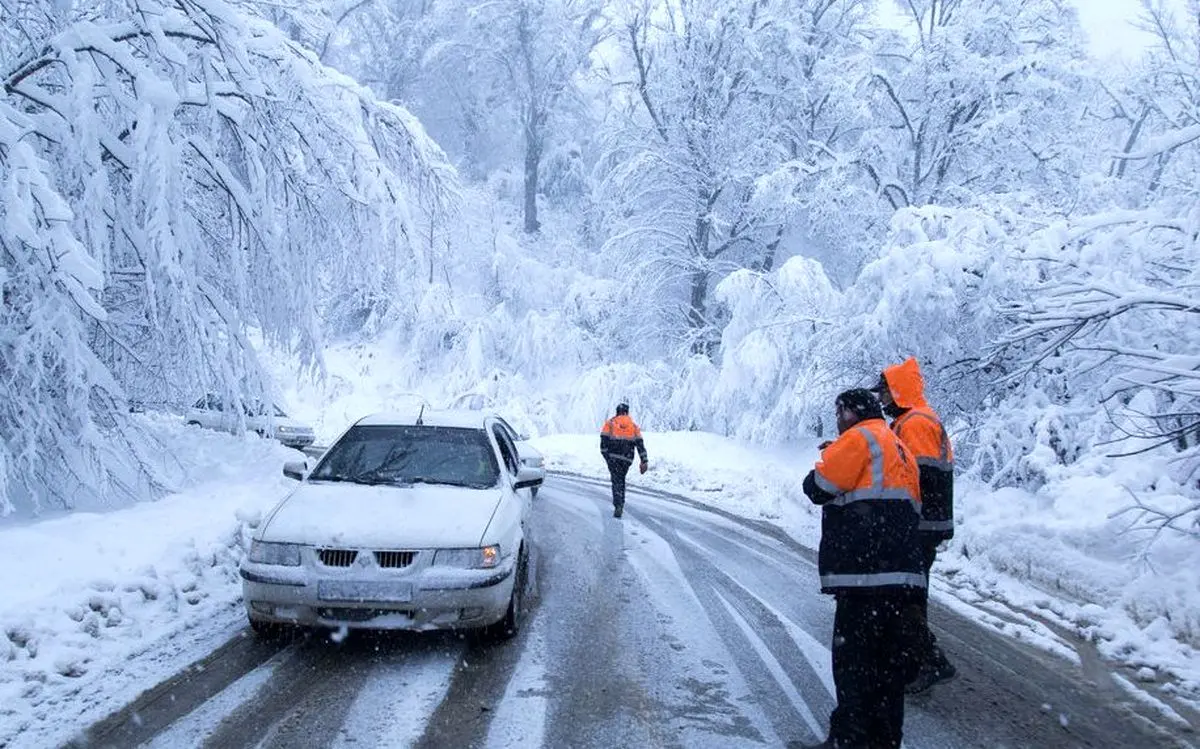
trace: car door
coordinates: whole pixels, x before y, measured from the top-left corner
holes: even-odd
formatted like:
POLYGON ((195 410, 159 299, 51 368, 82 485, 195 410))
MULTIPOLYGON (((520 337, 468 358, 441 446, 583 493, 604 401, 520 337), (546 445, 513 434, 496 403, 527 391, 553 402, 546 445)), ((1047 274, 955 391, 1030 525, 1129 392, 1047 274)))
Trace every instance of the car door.
MULTIPOLYGON (((498 416, 497 421, 506 432, 515 446, 519 461, 528 467, 540 470, 543 478, 545 477, 544 466, 544 461, 541 453, 537 450, 526 440, 503 418, 498 416)), ((536 496, 537 491, 531 491, 532 495, 536 496)))
POLYGON ((226 429, 224 422, 224 408, 221 400, 217 395, 210 394, 205 397, 197 413, 197 419, 203 427, 216 430, 222 430, 226 429))
MULTIPOLYGON (((493 435, 500 450, 502 461, 510 483, 515 482, 521 465, 517 450, 515 445, 505 429, 500 423, 494 423, 492 427, 493 435)), ((515 495, 521 504, 521 521, 523 529, 527 528, 528 522, 532 507, 532 490, 528 488, 513 491, 515 495)))
POLYGON ((246 416, 246 429, 259 434, 263 436, 270 437, 274 435, 274 431, 272 427, 273 419, 266 407, 261 404, 253 403, 248 403, 245 410, 246 416))

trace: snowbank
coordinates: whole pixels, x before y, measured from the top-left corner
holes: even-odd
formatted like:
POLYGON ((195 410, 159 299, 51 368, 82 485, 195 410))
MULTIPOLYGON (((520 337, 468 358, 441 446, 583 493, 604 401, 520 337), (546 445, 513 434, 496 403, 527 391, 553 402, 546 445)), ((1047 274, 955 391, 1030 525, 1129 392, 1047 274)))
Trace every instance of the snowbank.
POLYGON ((105 513, 80 512, 30 523, 0 525, 0 548, 4 548, 5 564, 0 567, 0 747, 58 746, 70 738, 65 732, 93 722, 205 653, 243 625, 237 567, 258 517, 285 493, 289 483, 280 475, 280 465, 297 454, 276 443, 251 436, 240 438, 183 426, 177 419, 147 417, 167 456, 176 457, 174 478, 184 490, 163 499, 105 513))
MULTIPOLYGON (((1102 463, 1079 466, 1077 473, 1062 475, 1037 494, 1009 488, 995 491, 982 484, 961 480, 956 484, 958 524, 955 537, 935 565, 935 595, 959 610, 995 624, 986 604, 997 601, 1093 642, 1101 654, 1129 670, 1130 679, 1200 706, 1200 546, 1191 538, 1163 536, 1147 551, 1145 536, 1127 532, 1128 520, 1111 516, 1132 503, 1123 485, 1137 485, 1140 477, 1129 472, 1154 472, 1159 469, 1148 460, 1116 476, 1102 463)), ((631 471, 629 482, 675 492, 744 516, 776 523, 803 544, 815 548, 820 536, 819 511, 802 495, 801 482, 817 458, 815 444, 766 449, 704 432, 646 433, 652 469, 643 476, 631 471)), ((533 439, 552 469, 607 479, 596 435, 558 435, 533 439)), ((1044 628, 1028 639, 1061 655, 1064 650, 1044 628)))

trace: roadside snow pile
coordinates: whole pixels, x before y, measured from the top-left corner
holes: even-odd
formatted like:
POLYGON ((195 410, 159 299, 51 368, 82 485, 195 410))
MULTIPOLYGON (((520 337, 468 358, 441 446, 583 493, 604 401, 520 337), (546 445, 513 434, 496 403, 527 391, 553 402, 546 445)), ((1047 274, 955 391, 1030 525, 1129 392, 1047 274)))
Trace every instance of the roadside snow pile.
MULTIPOLYGON (((988 601, 998 601, 1052 623, 1094 643, 1101 654, 1128 669, 1129 680, 1147 686, 1160 683, 1155 693, 1179 698, 1200 707, 1200 543, 1180 534, 1163 534, 1148 548, 1146 534, 1128 530, 1131 518, 1119 512, 1133 503, 1125 487, 1158 482, 1158 503, 1169 507, 1171 501, 1161 468, 1148 459, 1135 466, 1120 463, 1122 474, 1113 476, 1111 462, 1100 461, 1060 476, 1036 494, 1011 488, 998 490, 960 478, 956 484, 957 533, 935 565, 935 597, 951 596, 968 604, 981 621, 996 621, 986 610, 988 601)), ((803 544, 815 549, 820 539, 820 512, 803 495, 801 483, 819 455, 814 445, 770 449, 702 432, 646 433, 652 470, 641 476, 634 465, 628 483, 677 493, 747 517, 776 523, 803 544)), ((607 470, 600 456, 598 435, 555 435, 532 440, 545 455, 548 469, 607 479, 607 470)), ((1034 636, 1035 644, 1060 654, 1062 648, 1034 636)))
POLYGON ((243 625, 237 567, 260 516, 289 488, 278 467, 295 454, 273 442, 251 436, 241 438, 184 427, 175 420, 159 419, 152 425, 164 448, 178 460, 174 478, 189 489, 162 499, 106 513, 73 513, 36 522, 0 526, 0 545, 7 561, 0 569, 0 747, 60 745, 75 733, 206 652, 243 625))
POLYGON ((1143 683, 1160 682, 1163 690, 1200 707, 1200 545, 1195 538, 1169 530, 1156 536, 1127 511, 1134 503, 1129 487, 1157 485, 1153 502, 1161 508, 1184 507, 1188 501, 1166 484, 1166 471, 1150 456, 1137 463, 1120 463, 1116 474, 1111 463, 1098 460, 1051 481, 1036 493, 1010 488, 994 490, 982 485, 959 482, 956 500, 960 521, 954 538, 935 569, 951 587, 971 590, 1041 616, 1094 643, 1102 655, 1129 668, 1127 677, 1143 683))

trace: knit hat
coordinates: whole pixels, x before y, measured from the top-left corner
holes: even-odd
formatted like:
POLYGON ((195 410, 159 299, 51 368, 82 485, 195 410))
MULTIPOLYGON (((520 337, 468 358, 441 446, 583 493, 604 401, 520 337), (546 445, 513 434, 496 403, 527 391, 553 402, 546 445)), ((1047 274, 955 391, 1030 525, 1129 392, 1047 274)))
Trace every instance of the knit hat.
POLYGON ((857 388, 845 391, 838 395, 835 401, 837 407, 844 408, 855 414, 860 420, 877 418, 882 419, 883 415, 882 407, 875 393, 867 389, 857 388))

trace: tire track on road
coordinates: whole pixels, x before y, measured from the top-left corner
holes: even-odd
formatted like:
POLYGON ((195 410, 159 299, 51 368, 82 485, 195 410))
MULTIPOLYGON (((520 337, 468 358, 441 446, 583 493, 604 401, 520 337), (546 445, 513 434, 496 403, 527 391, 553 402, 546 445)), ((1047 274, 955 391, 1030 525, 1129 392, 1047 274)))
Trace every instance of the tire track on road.
POLYGON ((772 724, 777 735, 784 740, 803 738, 814 743, 822 739, 816 732, 815 719, 827 715, 831 700, 823 682, 788 634, 783 622, 739 586, 729 581, 726 574, 710 558, 695 547, 696 541, 686 541, 662 520, 652 519, 646 521, 661 536, 666 539, 677 556, 689 583, 704 606, 705 612, 755 694, 758 704, 772 724))
POLYGON ((262 665, 285 649, 286 644, 280 641, 264 642, 245 629, 205 657, 145 692, 128 705, 87 730, 81 743, 67 745, 94 749, 123 748, 143 744, 241 678, 262 665))
MULTIPOLYGON (((348 665, 338 647, 310 640, 301 644, 290 658, 277 667, 269 680, 248 700, 240 705, 220 722, 201 744, 206 749, 250 749, 275 736, 280 727, 284 728, 283 741, 288 741, 287 724, 324 692, 331 682, 346 689, 349 695, 330 704, 331 711, 346 710, 366 675, 364 670, 357 670, 348 665)), ((323 744, 311 740, 303 745, 318 746, 323 744)), ((322 716, 327 724, 330 716, 322 716)))

